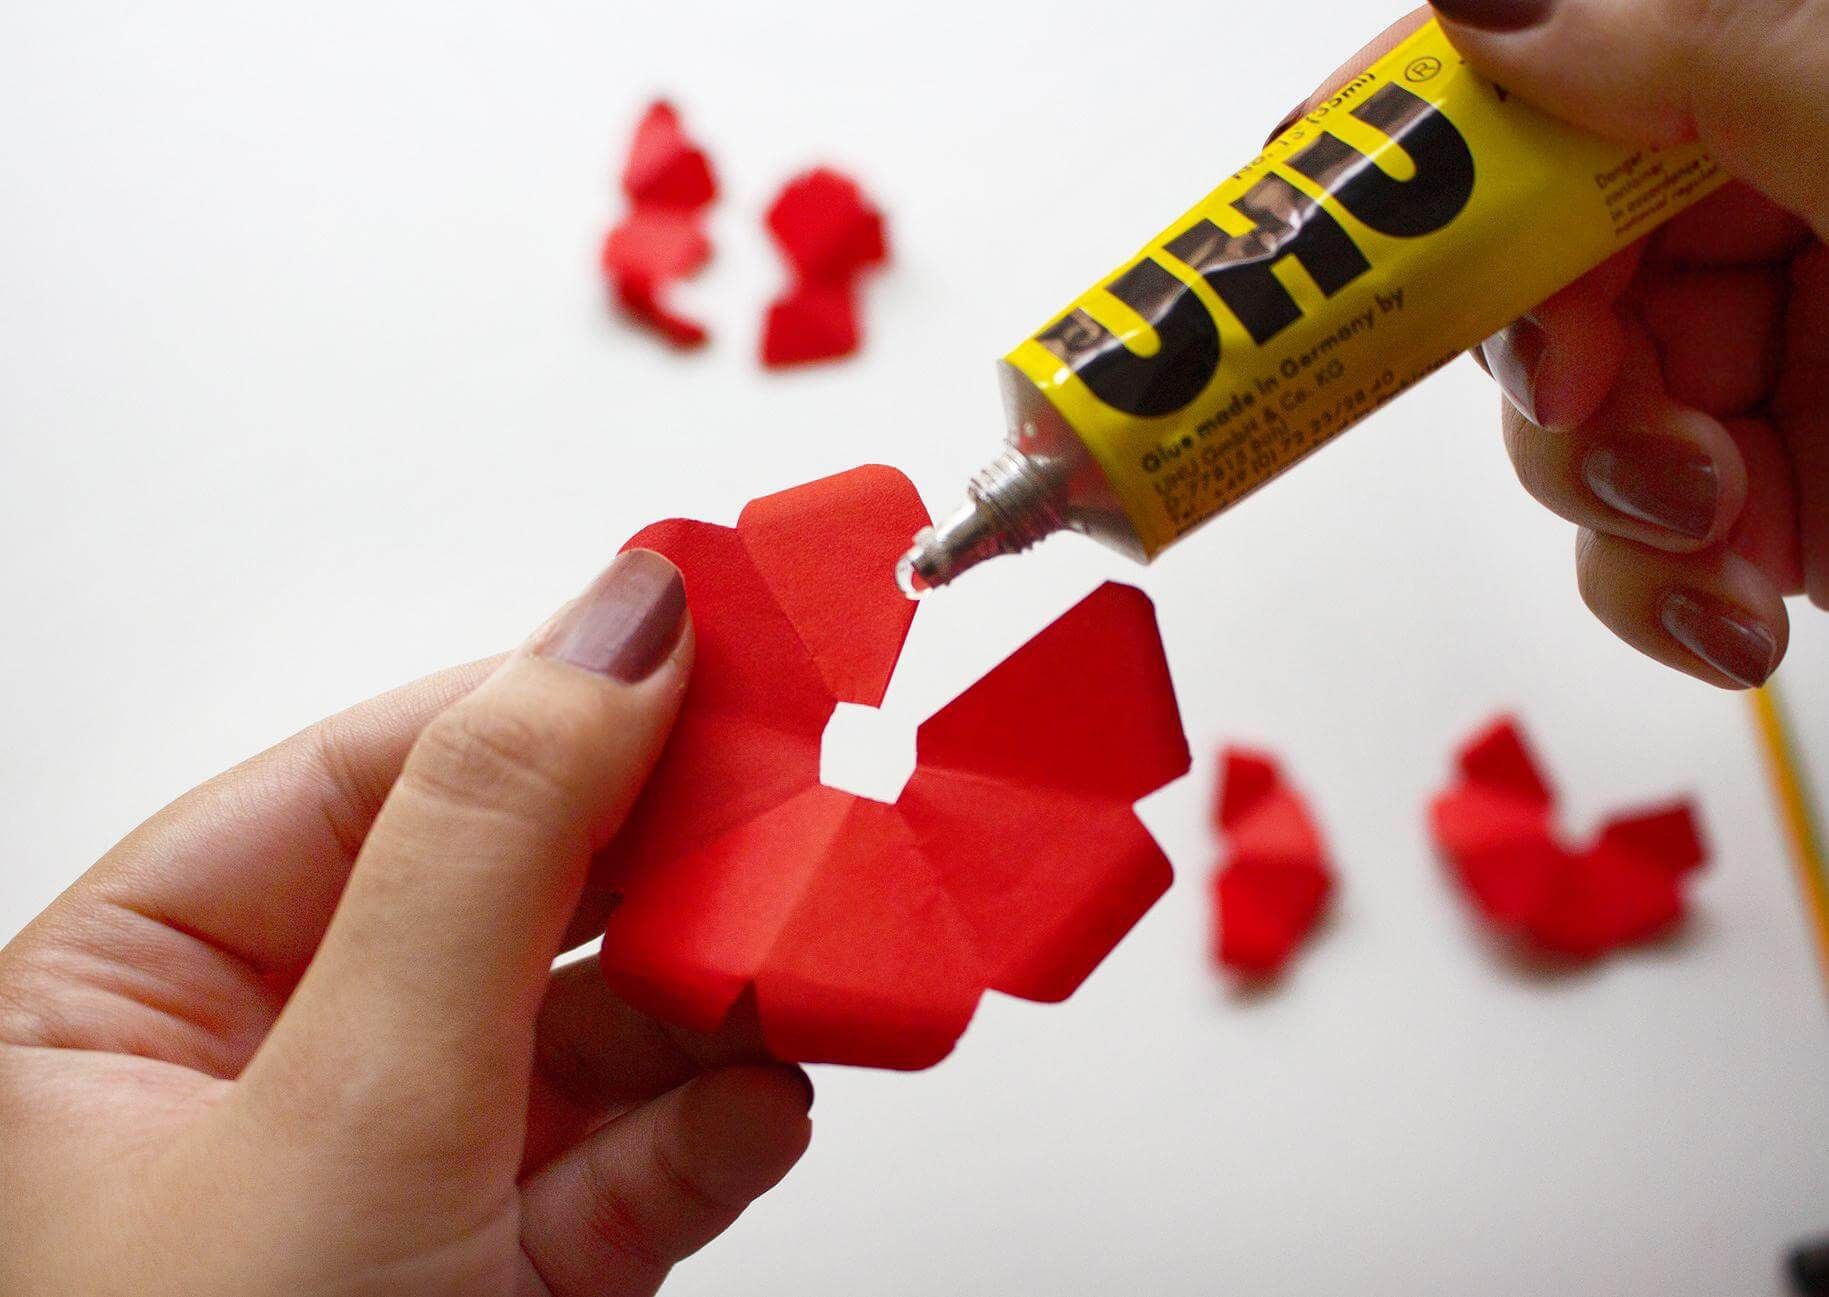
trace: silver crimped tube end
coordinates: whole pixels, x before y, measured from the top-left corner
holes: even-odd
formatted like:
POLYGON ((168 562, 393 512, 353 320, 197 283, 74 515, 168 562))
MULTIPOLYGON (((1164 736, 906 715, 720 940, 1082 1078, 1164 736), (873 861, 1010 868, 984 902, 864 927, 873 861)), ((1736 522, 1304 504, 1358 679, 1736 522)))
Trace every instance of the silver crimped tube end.
POLYGON ((1041 465, 1012 447, 971 481, 966 502, 939 522, 920 531, 896 570, 898 582, 910 598, 919 598, 987 559, 1022 551, 1063 526, 1054 483, 1041 465))

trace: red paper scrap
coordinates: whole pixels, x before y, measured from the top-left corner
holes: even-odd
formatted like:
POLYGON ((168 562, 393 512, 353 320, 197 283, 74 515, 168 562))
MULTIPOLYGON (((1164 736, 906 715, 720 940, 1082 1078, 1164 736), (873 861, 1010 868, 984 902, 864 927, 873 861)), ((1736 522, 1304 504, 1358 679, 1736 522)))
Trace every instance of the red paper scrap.
POLYGON ((883 217, 865 198, 855 182, 835 171, 821 167, 791 179, 768 210, 766 224, 794 274, 792 282, 769 308, 763 331, 762 358, 766 366, 777 367, 839 357, 853 353, 859 345, 858 281, 864 271, 887 260, 887 243, 883 217))
POLYGON ((651 104, 638 125, 622 178, 623 190, 633 205, 643 209, 664 208, 693 212, 708 205, 716 198, 717 186, 707 155, 684 135, 676 108, 661 99, 651 104))
POLYGON ((868 267, 886 261, 887 247, 882 215, 868 203, 855 181, 831 169, 819 168, 795 177, 784 187, 766 214, 766 224, 799 278, 824 281, 847 279, 868 267))
POLYGON ((1434 836, 1456 879, 1477 912, 1491 925, 1539 950, 1579 960, 1593 960, 1619 947, 1654 940, 1680 923, 1684 913, 1684 880, 1705 862, 1707 853, 1692 804, 1685 802, 1608 821, 1592 845, 1578 852, 1559 841, 1554 824, 1555 793, 1531 754, 1515 719, 1504 716, 1476 735, 1457 754, 1458 780, 1433 800, 1430 814, 1434 836))
POLYGON ((1216 907, 1213 956, 1223 966, 1253 977, 1275 977, 1319 920, 1332 890, 1333 876, 1322 839, 1303 800, 1288 785, 1276 761, 1266 754, 1230 747, 1224 752, 1214 819, 1228 846, 1226 860, 1213 877, 1212 892, 1216 907))
POLYGON ((674 107, 662 100, 651 105, 637 128, 621 183, 631 208, 605 239, 601 256, 602 269, 624 311, 648 324, 674 344, 687 348, 702 343, 707 336, 703 327, 667 308, 662 297, 667 283, 694 274, 709 258, 712 247, 702 228, 703 210, 716 198, 716 183, 706 154, 685 137, 674 107))
POLYGON ((844 356, 856 350, 860 338, 855 293, 850 284, 802 283, 792 286, 769 307, 763 335, 763 362, 771 368, 844 356))
POLYGON ((1067 997, 1171 882, 1169 863, 1134 814, 1131 803, 1185 772, 1190 760, 1150 601, 1137 589, 1103 585, 917 729, 917 769, 893 805, 835 790, 819 782, 821 737, 837 702, 880 705, 916 608, 895 586, 892 567, 927 517, 909 481, 891 468, 865 467, 750 502, 733 528, 680 519, 649 526, 628 543, 664 552, 683 569, 698 642, 695 672, 672 738, 631 818, 605 854, 597 883, 619 895, 600 956, 609 984, 639 1009, 698 1031, 716 1028, 739 1000, 752 994, 765 1043, 780 1058, 909 1069, 932 1065, 949 1053, 987 988, 1042 1002, 1067 997))

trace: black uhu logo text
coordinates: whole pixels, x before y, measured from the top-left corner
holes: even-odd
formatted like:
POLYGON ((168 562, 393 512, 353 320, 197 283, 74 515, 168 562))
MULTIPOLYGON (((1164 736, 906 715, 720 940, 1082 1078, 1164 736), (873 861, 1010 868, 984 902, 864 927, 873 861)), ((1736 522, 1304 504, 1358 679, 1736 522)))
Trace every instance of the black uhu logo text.
MULTIPOLYGON (((1140 315, 1156 332, 1160 344, 1151 356, 1139 355, 1084 311, 1076 309, 1036 336, 1040 343, 1070 367, 1104 403, 1128 414, 1150 418, 1174 413, 1193 401, 1211 380, 1220 362, 1221 340, 1213 318, 1194 292, 1156 259, 1164 254, 1196 270, 1260 346, 1301 318, 1302 310, 1271 269, 1285 258, 1294 258, 1324 295, 1331 298, 1372 268, 1346 230, 1319 203, 1279 175, 1268 173, 1232 204, 1256 224, 1245 234, 1230 234, 1204 218, 1103 287, 1140 315)), ((1332 134, 1323 134, 1284 163, 1337 200, 1356 220, 1384 235, 1414 239, 1442 230, 1464 210, 1474 189, 1474 160, 1463 136, 1436 108, 1397 84, 1386 84, 1350 111, 1353 117, 1384 132, 1407 153, 1415 168, 1412 179, 1397 181, 1361 152, 1332 134)))

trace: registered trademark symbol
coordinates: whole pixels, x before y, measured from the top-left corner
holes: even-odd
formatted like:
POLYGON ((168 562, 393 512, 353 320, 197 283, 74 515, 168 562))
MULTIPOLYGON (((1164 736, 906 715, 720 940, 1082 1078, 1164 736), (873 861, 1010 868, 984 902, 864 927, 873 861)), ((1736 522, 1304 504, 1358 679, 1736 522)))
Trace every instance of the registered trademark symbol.
POLYGON ((1425 56, 1414 60, 1406 67, 1404 73, 1405 79, 1413 83, 1419 83, 1432 79, 1442 71, 1442 63, 1437 57, 1425 56))

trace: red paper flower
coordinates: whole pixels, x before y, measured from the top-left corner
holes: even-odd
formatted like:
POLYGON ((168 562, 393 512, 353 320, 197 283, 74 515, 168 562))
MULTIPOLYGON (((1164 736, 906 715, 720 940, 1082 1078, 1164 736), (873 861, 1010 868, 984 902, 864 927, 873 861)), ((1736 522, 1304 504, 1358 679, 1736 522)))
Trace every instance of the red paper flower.
POLYGON ((1563 846, 1554 829, 1555 794, 1533 759, 1513 718, 1502 718, 1474 737, 1457 756, 1459 780, 1435 798, 1430 812, 1434 836, 1455 877, 1477 912, 1495 927, 1540 950, 1580 960, 1592 960, 1616 948, 1657 938, 1680 922, 1684 913, 1683 881, 1707 859, 1692 806, 1685 802, 1609 821, 1592 845, 1580 853, 1563 846))
POLYGON ((795 279, 769 309, 763 330, 762 357, 765 366, 777 367, 851 355, 859 345, 858 281, 863 271, 888 259, 884 220, 851 179, 829 169, 815 169, 789 181, 771 206, 765 220, 795 279))
POLYGON ((1212 892, 1216 907, 1214 957, 1221 965, 1254 977, 1276 976, 1320 918, 1333 887, 1332 874, 1321 837, 1302 799, 1288 786, 1274 757, 1231 747, 1223 754, 1219 797, 1215 801, 1215 822, 1228 844, 1227 860, 1213 877, 1212 892))
POLYGON ((686 138, 672 105, 659 100, 649 107, 637 129, 621 183, 631 205, 628 214, 607 236, 601 254, 602 269, 622 307, 676 345, 686 347, 701 344, 707 336, 703 327, 669 309, 661 299, 667 283, 694 274, 710 256, 711 245, 702 228, 702 210, 717 197, 715 180, 705 153, 686 138))
POLYGON ((893 563, 927 518, 909 482, 893 470, 870 466, 751 502, 734 529, 679 519, 649 527, 629 542, 668 554, 684 571, 697 637, 697 664, 678 725, 642 800, 612 846, 605 883, 622 897, 608 925, 601 962, 612 987, 640 1009, 699 1030, 715 1028, 743 996, 753 995, 765 1040, 780 1058, 902 1068, 927 1067, 949 1053, 987 988, 1042 1002, 1067 997, 1170 883, 1170 866, 1132 811, 1132 803, 1185 771, 1189 759, 1151 607, 1136 589, 1104 585, 918 728, 916 771, 894 805, 830 789, 818 780, 822 733, 837 702, 880 704, 915 610, 893 583, 893 563))

